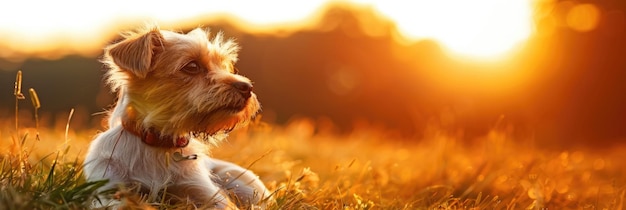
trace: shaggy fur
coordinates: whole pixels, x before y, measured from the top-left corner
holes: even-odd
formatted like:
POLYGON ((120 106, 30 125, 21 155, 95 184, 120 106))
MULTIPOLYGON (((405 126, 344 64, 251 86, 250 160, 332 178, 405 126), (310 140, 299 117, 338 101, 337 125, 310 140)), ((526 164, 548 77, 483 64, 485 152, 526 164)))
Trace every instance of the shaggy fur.
MULTIPOLYGON (((231 130, 244 125, 258 112, 260 106, 252 89, 251 81, 245 77, 235 74, 233 65, 237 60, 238 45, 231 40, 224 40, 220 32, 211 40, 208 31, 197 29, 185 34, 150 27, 139 31, 126 33, 123 40, 106 48, 103 62, 108 68, 106 75, 108 84, 119 94, 117 104, 109 115, 109 129, 99 134, 91 144, 85 162, 84 171, 88 181, 108 179, 109 183, 100 190, 113 189, 122 185, 129 186, 138 185, 143 193, 151 196, 166 193, 172 201, 191 202, 199 206, 234 209, 238 206, 262 206, 270 194, 258 177, 248 170, 229 162, 214 159, 208 156, 208 148, 218 143, 219 137, 231 130), (147 133, 159 137, 157 141, 169 141, 173 138, 189 138, 189 144, 179 147, 160 147, 148 144, 136 133, 147 133), (232 194, 236 199, 231 200, 232 194)), ((96 202, 96 206, 117 206, 120 202, 113 199, 96 202)))

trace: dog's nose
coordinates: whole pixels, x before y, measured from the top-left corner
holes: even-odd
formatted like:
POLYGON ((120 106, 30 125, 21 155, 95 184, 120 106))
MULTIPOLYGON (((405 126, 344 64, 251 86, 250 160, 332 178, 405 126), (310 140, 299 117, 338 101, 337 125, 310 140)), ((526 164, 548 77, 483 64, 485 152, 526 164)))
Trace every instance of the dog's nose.
POLYGON ((237 82, 233 82, 231 85, 236 89, 246 98, 252 97, 251 96, 251 94, 253 87, 251 83, 238 81, 237 82))

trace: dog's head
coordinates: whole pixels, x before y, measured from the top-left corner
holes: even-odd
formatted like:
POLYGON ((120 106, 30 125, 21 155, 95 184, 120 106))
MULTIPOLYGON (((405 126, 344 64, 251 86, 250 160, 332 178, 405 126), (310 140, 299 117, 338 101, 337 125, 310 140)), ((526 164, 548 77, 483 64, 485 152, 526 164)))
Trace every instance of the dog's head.
POLYGON ((122 118, 130 118, 136 122, 139 127, 155 129, 166 135, 182 135, 190 133, 205 133, 211 135, 221 131, 227 131, 245 124, 258 112, 260 106, 252 89, 251 81, 245 77, 238 75, 233 65, 237 60, 238 45, 232 40, 224 40, 220 32, 211 39, 209 32, 199 28, 185 34, 152 28, 125 34, 123 40, 106 48, 103 62, 108 66, 107 79, 114 91, 121 91, 128 105, 122 118))

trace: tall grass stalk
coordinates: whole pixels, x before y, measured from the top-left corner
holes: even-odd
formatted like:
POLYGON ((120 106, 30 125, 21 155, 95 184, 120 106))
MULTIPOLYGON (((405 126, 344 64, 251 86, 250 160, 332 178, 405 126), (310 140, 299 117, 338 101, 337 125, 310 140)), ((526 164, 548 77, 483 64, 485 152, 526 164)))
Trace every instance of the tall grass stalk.
POLYGON ((39 142, 40 139, 39 130, 39 122, 38 111, 41 107, 41 104, 38 96, 35 90, 36 89, 30 88, 29 91, 29 93, 34 110, 34 112, 36 127, 37 132, 36 134, 36 138, 39 142))
POLYGON ((15 83, 14 89, 15 103, 15 125, 16 135, 19 136, 19 110, 19 100, 26 99, 21 91, 22 81, 22 73, 20 69, 17 73, 15 83))
POLYGON ((69 141, 69 132, 70 124, 72 117, 74 113, 74 109, 73 107, 70 111, 68 118, 68 120, 66 124, 65 131, 65 145, 67 145, 69 141))
MULTIPOLYGON (((18 156, 23 157, 22 149, 26 136, 24 138, 21 143, 18 141, 20 137, 19 132, 19 100, 26 99, 21 91, 22 81, 22 74, 21 70, 18 70, 16 77, 14 88, 15 104, 15 131, 16 133, 13 139, 13 149, 18 150, 18 156)), ((24 180, 26 175, 25 172, 25 164, 23 161, 19 161, 20 173, 19 177, 20 177, 22 181, 24 180)))

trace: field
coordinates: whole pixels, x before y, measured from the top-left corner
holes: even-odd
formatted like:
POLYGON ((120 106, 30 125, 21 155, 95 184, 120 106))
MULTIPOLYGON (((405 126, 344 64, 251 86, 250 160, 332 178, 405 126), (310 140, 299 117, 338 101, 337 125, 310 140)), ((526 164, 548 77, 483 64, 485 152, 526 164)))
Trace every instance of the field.
MULTIPOLYGON (((557 150, 542 148, 532 139, 518 139, 513 136, 510 128, 496 125, 487 135, 470 142, 460 140, 459 135, 434 126, 425 130, 427 134, 418 139, 401 139, 374 126, 364 124, 350 133, 340 134, 333 132, 331 126, 305 118, 296 119, 284 126, 265 124, 260 116, 247 128, 235 132, 212 153, 214 157, 231 161, 255 171, 274 194, 275 202, 269 209, 623 209, 626 184, 623 148, 557 150)), ((98 193, 94 190, 106 182, 86 182, 82 176, 82 160, 90 141, 100 128, 72 129, 72 111, 62 125, 40 125, 38 111, 15 106, 20 115, 13 118, 0 120, 1 174, 0 209, 86 209, 97 195, 114 197, 122 200, 128 209, 189 209, 193 206, 183 204, 171 205, 158 200, 150 200, 140 196, 131 188, 98 193)), ((35 91, 30 91, 33 107, 40 107, 35 91)), ((15 95, 23 99, 21 90, 15 89, 15 95)))
MULTIPOLYGON (((543 150, 527 142, 517 142, 504 131, 495 129, 488 135, 471 144, 460 142, 452 135, 434 128, 422 139, 412 142, 389 138, 387 134, 373 129, 362 129, 343 135, 321 132, 317 123, 307 119, 299 119, 284 127, 255 123, 248 129, 235 132, 214 152, 214 156, 247 166, 258 174, 270 189, 274 191, 277 203, 272 209, 623 209, 626 190, 622 149, 616 149, 599 152, 582 150, 570 151, 543 150)), ((77 209, 86 208, 99 183, 86 183, 81 176, 81 162, 89 141, 98 130, 74 130, 54 129, 19 128, 19 138, 15 139, 14 120, 2 120, 2 160, 0 203, 1 209, 77 209)), ((125 200, 128 205, 166 209, 177 206, 159 205, 159 201, 144 200, 130 192, 105 192, 125 200)))

